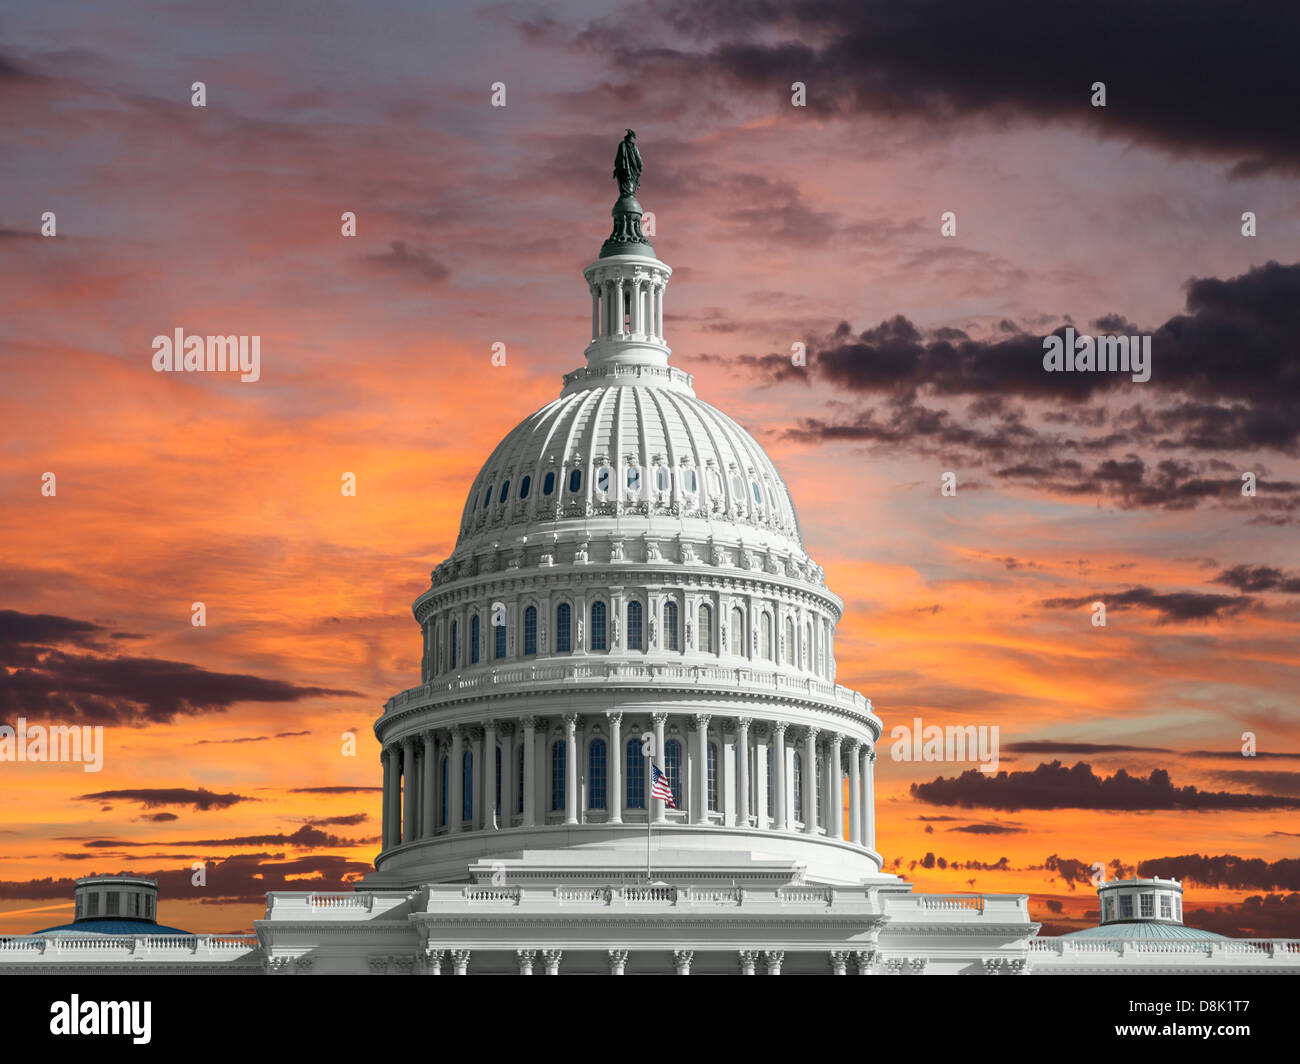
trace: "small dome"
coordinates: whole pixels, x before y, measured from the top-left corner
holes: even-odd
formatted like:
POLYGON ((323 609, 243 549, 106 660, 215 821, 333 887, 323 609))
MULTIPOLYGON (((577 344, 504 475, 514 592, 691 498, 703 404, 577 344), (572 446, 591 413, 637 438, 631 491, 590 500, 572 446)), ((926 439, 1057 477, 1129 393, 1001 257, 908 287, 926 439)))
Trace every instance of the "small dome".
POLYGON ((127 918, 79 919, 78 920, 72 923, 44 929, 31 933, 35 935, 102 935, 125 936, 154 935, 190 935, 190 932, 164 925, 160 925, 150 920, 135 920, 127 918))
POLYGON ((1170 939, 1187 940, 1220 939, 1226 937, 1219 934, 1174 923, 1166 923, 1147 921, 1115 922, 1100 926, 1091 927, 1065 934, 1062 938, 1129 939, 1170 939))

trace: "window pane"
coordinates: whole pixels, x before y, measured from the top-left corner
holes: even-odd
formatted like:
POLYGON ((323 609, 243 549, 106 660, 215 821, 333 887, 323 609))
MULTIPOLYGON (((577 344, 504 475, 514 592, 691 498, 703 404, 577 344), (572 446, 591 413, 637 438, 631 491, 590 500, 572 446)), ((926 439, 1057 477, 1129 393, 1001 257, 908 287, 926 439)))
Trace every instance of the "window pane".
POLYGON ((679 649, 678 632, 678 611, 676 602, 669 601, 665 603, 663 620, 665 632, 665 648, 674 651, 679 649))
POLYGON ((668 469, 663 466, 659 466, 657 472, 657 482, 658 490, 663 491, 668 491, 670 486, 670 477, 668 469))
POLYGON ((515 812, 522 815, 524 808, 524 781, 525 759, 525 750, 523 746, 520 746, 517 757, 516 804, 515 812))
POLYGON ((699 645, 700 652, 710 653, 712 648, 711 638, 712 632, 711 607, 706 604, 701 604, 698 611, 699 645))
POLYGON ((626 768, 627 808, 632 809, 645 809, 645 760, 641 752, 641 742, 639 738, 632 738, 626 744, 626 768))
POLYGON ((458 664, 458 622, 453 621, 451 625, 450 634, 450 656, 451 668, 456 668, 458 664))
POLYGON ((589 809, 606 809, 606 745, 603 739, 595 739, 590 743, 588 779, 589 809))
POLYGON ((707 799, 709 811, 717 811, 718 807, 717 784, 717 743, 709 743, 707 750, 708 771, 707 776, 707 799))
POLYGON ((581 487, 582 474, 580 469, 575 469, 571 471, 569 479, 569 489, 570 493, 578 493, 581 487))
POLYGON ((548 496, 553 493, 555 484, 555 472, 548 472, 544 479, 543 493, 548 496))
POLYGON ((495 811, 498 818, 501 816, 501 797, 502 775, 502 754, 499 745, 495 750, 495 811))
POLYGON ((803 820, 802 803, 802 758, 796 750, 793 757, 793 785, 794 807, 794 820, 799 821, 803 820))
POLYGON ((464 773, 463 771, 462 819, 467 820, 472 819, 473 811, 473 754, 467 750, 463 756, 464 773))
POLYGON ((521 500, 527 498, 529 494, 531 485, 531 476, 525 475, 522 480, 520 487, 520 492, 519 496, 521 500))
POLYGON ((499 497, 499 503, 504 503, 508 497, 508 494, 510 485, 510 481, 506 480, 502 486, 499 497))
POLYGON ((472 618, 471 625, 471 663, 476 665, 479 661, 480 653, 480 617, 476 615, 472 618))
POLYGON ((556 626, 557 630, 556 634, 557 642, 556 646, 557 652, 564 653, 571 652, 571 608, 569 604, 563 602, 557 608, 556 626))
POLYGON ((531 606, 526 609, 524 617, 524 655, 533 655, 537 654, 537 609, 531 606))
POLYGON ((553 811, 564 811, 565 777, 567 750, 565 741, 561 740, 553 743, 552 752, 551 807, 553 811))
POLYGON ((492 496, 493 486, 489 485, 486 493, 484 497, 483 506, 484 509, 488 508, 492 496))
POLYGON ((608 466, 601 466, 597 473, 596 485, 597 489, 603 493, 608 493, 611 482, 611 474, 608 466))
POLYGON ((731 614, 730 653, 739 656, 743 654, 744 640, 744 619, 742 611, 738 608, 733 608, 731 614))
POLYGON ((630 492, 634 493, 638 491, 640 487, 640 468, 637 466, 628 466, 626 474, 626 484, 630 492))
POLYGON ((442 760, 441 779, 440 810, 440 823, 443 827, 447 824, 448 808, 449 774, 449 764, 448 760, 445 756, 442 760))
POLYGON ((627 612, 628 638, 628 649, 643 650, 643 610, 640 602, 634 601, 628 603, 627 612))
POLYGON ((495 626, 495 647, 494 649, 495 657, 499 659, 506 657, 507 633, 507 626, 504 622, 495 626))
POLYGON ((606 605, 602 601, 592 604, 591 613, 591 650, 603 650, 607 649, 606 621, 607 615, 606 605))
POLYGON ((675 739, 669 739, 665 745, 665 761, 664 770, 668 778, 669 784, 674 796, 675 804, 680 808, 685 808, 687 803, 680 786, 681 754, 681 744, 675 739))

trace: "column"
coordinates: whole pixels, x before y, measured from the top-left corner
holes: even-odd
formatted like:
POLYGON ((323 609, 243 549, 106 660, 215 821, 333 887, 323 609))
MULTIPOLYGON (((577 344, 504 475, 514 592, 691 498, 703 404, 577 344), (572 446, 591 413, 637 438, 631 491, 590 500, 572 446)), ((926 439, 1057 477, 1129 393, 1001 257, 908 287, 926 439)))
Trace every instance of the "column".
POLYGON ((392 787, 392 779, 394 768, 393 760, 388 749, 384 747, 381 751, 381 762, 383 770, 382 809, 382 849, 389 849, 392 844, 391 837, 394 815, 391 807, 392 787))
POLYGON ((738 798, 737 825, 743 827, 750 827, 749 812, 749 734, 750 718, 739 718, 736 747, 738 782, 738 798))
POLYGON ((454 975, 466 975, 471 954, 471 950, 452 950, 451 954, 454 975))
POLYGON ((755 729, 754 783, 753 787, 754 817, 755 826, 761 830, 772 828, 772 822, 767 813, 767 796, 769 775, 772 771, 770 755, 770 728, 764 724, 755 729))
POLYGON ((509 722, 498 726, 502 754, 501 811, 499 821, 501 828, 509 828, 512 824, 512 820, 517 804, 515 789, 518 783, 517 776, 516 727, 509 722))
MULTIPOLYGON (((653 715, 654 730, 654 754, 652 761, 659 766, 661 770, 666 772, 666 767, 664 759, 665 725, 668 715, 664 713, 657 713, 653 715)), ((665 803, 662 799, 651 799, 650 803, 652 807, 653 822, 661 824, 667 822, 665 803)))
POLYGON ((769 950, 763 951, 763 956, 766 963, 768 975, 780 975, 784 956, 784 951, 780 950, 775 951, 769 950))
POLYGON ((663 301, 666 288, 666 284, 661 282, 658 286, 658 297, 656 301, 656 332, 661 340, 663 337, 663 301))
POLYGON ((829 834, 837 840, 844 840, 843 805, 843 786, 841 769, 842 747, 842 736, 836 732, 832 737, 830 744, 829 766, 831 779, 831 801, 829 834))
POLYGON ((458 833, 462 831, 463 808, 463 754, 461 741, 463 730, 459 725, 451 728, 451 738, 449 754, 449 785, 447 799, 446 817, 450 834, 458 833))
POLYGON ((518 961, 520 975, 534 975, 533 968, 537 950, 518 949, 516 953, 518 961))
POLYGON ((436 830, 435 806, 437 757, 434 732, 430 730, 423 733, 423 773, 421 786, 422 790, 422 837, 432 838, 436 830))
POLYGON ((696 735, 697 791, 692 820, 696 824, 707 825, 709 821, 708 810, 708 725, 711 717, 706 714, 697 714, 695 718, 696 724, 696 735))
POLYGON ((759 951, 753 950, 741 950, 737 952, 742 975, 750 976, 755 975, 755 969, 759 954, 759 951))
POLYGON ((786 768, 785 734, 788 725, 784 721, 775 723, 773 730, 773 808, 774 818, 773 829, 779 831, 787 831, 786 768))
POLYGON ((877 756, 873 748, 866 752, 863 788, 864 792, 863 834, 864 838, 863 845, 869 849, 875 849, 874 794, 874 764, 877 756))
POLYGON ((532 716, 523 718, 524 737, 523 826, 532 828, 536 823, 536 787, 535 783, 536 761, 536 719, 532 716))
POLYGON ((578 815, 578 791, 577 784, 579 767, 578 763, 576 734, 577 714, 566 714, 563 719, 565 731, 566 751, 565 780, 565 824, 575 825, 579 822, 578 815))
POLYGON ((847 968, 850 957, 850 951, 829 951, 829 958, 833 976, 842 976, 847 974, 847 968))
POLYGON ((861 795, 860 754, 861 744, 858 740, 852 740, 849 745, 848 755, 849 759, 849 841, 854 845, 862 845, 861 818, 862 810, 861 795))
POLYGON ((616 326, 615 334, 620 337, 625 336, 624 293, 624 279, 620 277, 615 279, 615 294, 616 314, 615 318, 616 326))
POLYGON ((544 950, 543 957, 545 963, 546 975, 558 975, 563 952, 562 950, 544 950))
POLYGON ((589 287, 592 297, 592 340, 598 339, 599 334, 599 290, 597 286, 593 285, 589 287))
POLYGON ((624 757, 621 733, 622 713, 607 713, 610 731, 609 759, 607 765, 607 776, 608 788, 606 800, 607 804, 608 822, 612 824, 622 824, 624 804, 623 771, 624 757))
POLYGON ((676 975, 689 975, 694 954, 694 950, 674 950, 674 966, 676 975))
POLYGON ((644 312, 641 302, 643 293, 642 280, 635 277, 630 281, 631 287, 631 303, 629 329, 633 335, 643 331, 644 312))
POLYGON ((482 766, 481 776, 483 781, 482 792, 483 796, 481 821, 484 830, 492 830, 496 823, 496 759, 497 743, 496 736, 497 728, 495 720, 485 721, 484 730, 482 766))
POLYGON ((625 968, 629 953, 626 949, 617 950, 613 948, 607 951, 610 973, 612 975, 621 976, 625 974, 625 968))
POLYGON ((803 830, 805 834, 815 834, 817 830, 817 740, 818 730, 811 727, 805 730, 803 759, 802 784, 803 793, 802 797, 804 826, 803 830))
POLYGON ((403 818, 402 841, 412 841, 417 837, 416 828, 416 816, 418 808, 418 795, 417 774, 415 770, 415 757, 414 740, 408 737, 402 741, 403 759, 403 818))

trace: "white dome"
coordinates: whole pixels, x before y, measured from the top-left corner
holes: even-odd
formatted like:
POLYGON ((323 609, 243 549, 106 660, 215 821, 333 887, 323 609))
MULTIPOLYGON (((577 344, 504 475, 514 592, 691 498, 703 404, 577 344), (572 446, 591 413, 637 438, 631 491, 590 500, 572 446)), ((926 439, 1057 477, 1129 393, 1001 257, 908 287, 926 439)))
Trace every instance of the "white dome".
POLYGON ((457 549, 483 536, 499 536, 502 530, 544 523, 547 531, 561 527, 567 519, 584 524, 601 517, 618 518, 621 531, 653 521, 657 536, 676 524, 674 531, 745 539, 754 545, 804 557, 795 508, 785 483, 767 454, 740 425, 694 395, 689 376, 676 369, 637 366, 588 368, 569 375, 562 396, 524 420, 501 441, 475 478, 463 513, 457 549))

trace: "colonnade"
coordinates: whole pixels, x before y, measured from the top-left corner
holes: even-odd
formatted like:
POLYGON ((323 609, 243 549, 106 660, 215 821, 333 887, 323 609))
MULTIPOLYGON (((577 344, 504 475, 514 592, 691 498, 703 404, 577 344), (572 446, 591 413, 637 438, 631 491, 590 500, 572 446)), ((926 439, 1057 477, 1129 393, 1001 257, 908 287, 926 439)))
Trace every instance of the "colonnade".
POLYGON ((666 279, 638 274, 631 276, 620 276, 606 279, 589 285, 592 302, 592 339, 642 337, 663 342, 663 301, 667 283, 666 279))
POLYGON ((468 832, 553 825, 643 823, 709 825, 806 834, 841 839, 874 851, 874 748, 858 736, 815 726, 719 714, 629 713, 612 711, 551 717, 527 716, 426 729, 388 744, 383 751, 383 848, 387 850, 406 842, 468 832), (677 809, 650 798, 641 738, 652 734, 655 763, 668 774, 677 809), (847 819, 843 796, 847 776, 847 819))
MULTIPOLYGON (((420 972, 429 975, 468 975, 475 951, 468 949, 448 949, 430 945, 422 950, 420 972)), ((735 973, 743 975, 781 975, 787 951, 764 949, 741 949, 734 952, 735 973)), ((874 975, 880 953, 874 949, 861 950, 829 950, 824 954, 829 975, 855 974, 874 975)), ((528 949, 515 949, 514 963, 520 975, 558 975, 564 960, 564 949, 528 949)), ((697 951, 690 949, 671 950, 672 975, 691 975, 697 951)), ((632 955, 629 949, 607 949, 605 953, 609 975, 624 975, 632 955)), ((923 974, 925 959, 886 962, 889 974, 923 974)), ((371 957, 371 970, 378 974, 388 974, 396 957, 371 957)), ((710 970, 716 970, 718 954, 709 952, 710 970)), ((398 967, 409 974, 410 958, 406 958, 407 965, 398 967)), ((657 963, 663 963, 659 951, 655 951, 657 963)))

